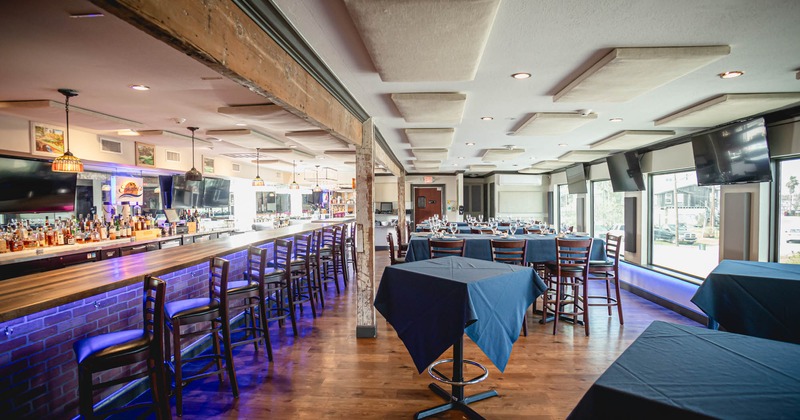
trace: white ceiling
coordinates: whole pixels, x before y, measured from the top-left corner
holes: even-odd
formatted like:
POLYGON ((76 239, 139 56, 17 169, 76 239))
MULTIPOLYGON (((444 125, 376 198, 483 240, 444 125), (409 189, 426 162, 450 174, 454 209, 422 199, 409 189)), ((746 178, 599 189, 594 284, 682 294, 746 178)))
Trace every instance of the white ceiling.
MULTIPOLYGON (((525 152, 494 163, 496 170, 517 171, 541 161, 554 161, 571 150, 588 150, 590 145, 622 131, 655 130, 654 121, 718 96, 734 93, 800 92, 800 81, 794 77, 800 66, 800 2, 796 0, 719 0, 559 1, 501 0, 478 61, 473 81, 383 82, 342 0, 273 0, 371 117, 395 154, 409 172, 468 170, 471 165, 485 172, 482 159, 488 149, 504 149, 512 145, 525 152), (730 54, 624 102, 554 102, 554 95, 615 48, 643 47, 711 46, 730 45, 730 54), (448 93, 467 100, 453 103, 450 122, 406 122, 391 95, 401 93, 448 93), (404 130, 413 128, 454 129, 452 146, 442 162, 414 165, 415 158, 404 130), (512 135, 535 113, 572 113, 590 109, 597 117, 567 133, 555 135, 512 135), (745 76, 724 81, 715 75, 727 70, 745 70, 745 76), (518 81, 509 76, 517 72, 531 72, 532 78, 518 81), (608 122, 616 116, 625 119, 620 123, 608 122), (484 116, 494 117, 490 122, 479 119, 484 116), (463 116, 456 118, 463 103, 463 116)), ((135 128, 188 134, 186 126, 199 126, 202 140, 206 130, 251 129, 255 134, 214 141, 214 153, 247 154, 254 147, 276 148, 273 138, 297 149, 272 155, 262 152, 263 160, 324 156, 323 165, 352 172, 353 151, 319 150, 324 139, 305 145, 302 135, 285 136, 288 131, 304 130, 302 122, 291 116, 270 118, 236 106, 268 104, 267 100, 109 14, 101 18, 70 19, 68 14, 100 11, 86 0, 29 0, 0 2, 0 101, 64 100, 56 90, 67 87, 81 92, 70 104, 137 123, 135 128), (151 86, 147 93, 128 89, 131 83, 151 86), (186 119, 178 125, 174 118, 186 119)), ((702 128, 664 125, 658 130, 674 130, 676 137, 702 128)), ((428 1, 414 0, 403 16, 412 18, 428 1)), ((449 15, 424 20, 436 24, 448 21, 449 15)), ((175 137, 158 136, 151 142, 176 141, 175 137)), ((444 35, 460 36, 452 24, 444 35)), ((417 24, 404 24, 410 33, 420 29, 417 24)), ((387 51, 392 61, 405 56, 387 51)), ((241 157, 240 162, 251 165, 252 157, 241 157)), ((53 113, 53 124, 60 124, 59 113, 53 113)), ((548 162, 547 167, 566 166, 548 162)))

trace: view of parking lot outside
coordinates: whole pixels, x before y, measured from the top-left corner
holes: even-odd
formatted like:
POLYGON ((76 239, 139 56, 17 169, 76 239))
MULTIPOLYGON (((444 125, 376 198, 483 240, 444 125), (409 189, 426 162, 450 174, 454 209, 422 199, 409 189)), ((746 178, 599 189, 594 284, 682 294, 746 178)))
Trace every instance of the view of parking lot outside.
POLYGON ((779 177, 778 181, 780 202, 779 224, 778 228, 779 236, 779 262, 783 263, 800 264, 800 159, 784 160, 779 163, 779 177))
POLYGON ((719 208, 720 190, 719 186, 697 186, 696 175, 694 171, 652 175, 649 191, 652 207, 650 236, 652 240, 651 255, 651 264, 702 278, 706 277, 719 263, 719 208))
POLYGON ((575 226, 577 221, 577 212, 575 196, 568 193, 567 185, 558 185, 558 198, 559 196, 558 207, 559 217, 558 222, 560 225, 560 230, 566 230, 571 226, 575 226))
MULTIPOLYGON (((624 240, 624 193, 620 192, 614 192, 610 180, 592 182, 592 202, 593 214, 592 230, 593 237, 604 239, 607 232, 611 231, 612 235, 622 235, 624 240)), ((620 252, 620 257, 624 258, 624 252, 620 252)))

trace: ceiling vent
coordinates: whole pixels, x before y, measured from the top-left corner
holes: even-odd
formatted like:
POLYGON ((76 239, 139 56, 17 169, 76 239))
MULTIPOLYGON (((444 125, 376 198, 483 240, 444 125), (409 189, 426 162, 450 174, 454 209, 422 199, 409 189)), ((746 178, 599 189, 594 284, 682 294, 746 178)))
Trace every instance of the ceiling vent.
POLYGON ((104 138, 100 138, 101 146, 101 150, 104 152, 119 154, 122 154, 122 146, 121 142, 104 138))
POLYGON ((171 151, 167 150, 166 153, 166 161, 173 162, 180 162, 181 160, 181 156, 179 152, 171 151))
POLYGON ((232 171, 235 172, 239 172, 241 171, 241 167, 240 164, 234 163, 232 163, 232 171))

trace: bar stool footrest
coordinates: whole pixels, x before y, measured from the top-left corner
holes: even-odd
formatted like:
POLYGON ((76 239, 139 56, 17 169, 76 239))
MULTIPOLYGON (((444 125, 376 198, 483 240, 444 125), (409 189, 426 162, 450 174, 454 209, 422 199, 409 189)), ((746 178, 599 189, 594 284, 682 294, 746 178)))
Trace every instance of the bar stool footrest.
POLYGON ((454 381, 437 370, 436 367, 441 364, 450 363, 454 363, 454 359, 451 358, 439 360, 431 364, 428 368, 429 375, 434 379, 445 384, 456 386, 463 386, 476 384, 486 379, 489 373, 487 368, 479 363, 471 360, 465 359, 463 360, 463 364, 469 364, 477 367, 481 369, 483 373, 469 380, 463 381, 454 381))

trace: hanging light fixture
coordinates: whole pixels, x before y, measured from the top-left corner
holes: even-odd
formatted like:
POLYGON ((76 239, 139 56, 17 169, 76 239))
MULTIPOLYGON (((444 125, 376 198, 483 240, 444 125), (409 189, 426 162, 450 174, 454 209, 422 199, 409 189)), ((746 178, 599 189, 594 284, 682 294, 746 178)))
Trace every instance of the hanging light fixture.
POLYGON ((65 142, 66 150, 63 155, 53 160, 51 168, 55 172, 61 172, 76 173, 83 172, 83 164, 80 159, 76 157, 70 152, 69 145, 69 98, 74 97, 78 95, 77 91, 70 89, 58 89, 58 92, 65 96, 65 109, 66 119, 65 142))
POLYGON ((293 161, 293 181, 289 188, 293 190, 298 190, 300 187, 298 183, 296 181, 296 164, 294 159, 293 161))
POLYGON ((316 185, 313 189, 313 192, 321 192, 322 190, 322 189, 319 184, 319 166, 321 165, 316 165, 316 185))
POLYGON ((265 184, 264 180, 260 177, 259 162, 260 164, 260 148, 257 148, 257 158, 256 162, 257 170, 257 176, 253 179, 252 184, 252 186, 261 187, 265 185, 265 184))
POLYGON ((191 131, 192 135, 192 168, 186 172, 185 177, 185 181, 202 181, 203 177, 201 173, 195 168, 195 146, 194 148, 195 140, 195 131, 198 130, 198 127, 186 127, 191 131))

